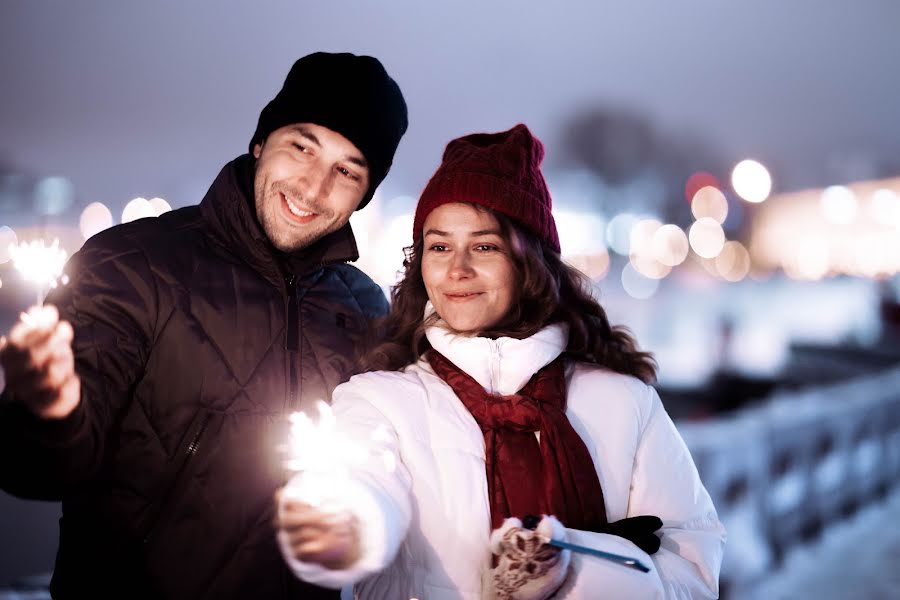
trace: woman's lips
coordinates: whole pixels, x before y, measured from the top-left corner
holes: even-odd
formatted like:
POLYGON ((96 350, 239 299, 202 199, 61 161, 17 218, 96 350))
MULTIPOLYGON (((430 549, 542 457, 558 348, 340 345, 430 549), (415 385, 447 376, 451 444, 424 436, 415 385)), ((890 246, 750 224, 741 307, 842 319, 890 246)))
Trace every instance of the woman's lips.
POLYGON ((452 302, 466 302, 474 299, 480 296, 484 292, 465 292, 463 293, 446 293, 444 294, 447 299, 452 302))

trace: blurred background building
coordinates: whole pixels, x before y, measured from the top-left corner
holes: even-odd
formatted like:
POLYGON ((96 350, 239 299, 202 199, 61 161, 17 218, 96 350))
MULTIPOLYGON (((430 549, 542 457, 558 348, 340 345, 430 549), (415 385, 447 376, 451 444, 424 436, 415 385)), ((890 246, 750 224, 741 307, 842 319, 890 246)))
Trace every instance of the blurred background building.
MULTIPOLYGON (((498 131, 524 121, 546 144, 545 172, 552 191, 564 256, 590 276, 614 323, 628 325, 660 362, 659 392, 690 446, 729 531, 722 598, 887 598, 900 596, 900 579, 890 574, 900 553, 900 532, 884 525, 900 518, 900 107, 900 5, 889 0, 766 2, 480 2, 173 2, 3 0, 0 11, 0 327, 5 331, 36 295, 10 262, 9 244, 55 240, 71 256, 90 235, 110 226, 199 202, 221 166, 247 149, 260 109, 275 94, 294 59, 315 50, 348 51, 378 56, 405 92, 411 125, 375 202, 352 218, 362 257, 357 265, 389 290, 411 238, 412 210, 448 139, 476 131, 498 131)), ((40 597, 40 574, 52 569, 59 505, 20 501, 0 492, 0 589, 0 598, 40 597)))

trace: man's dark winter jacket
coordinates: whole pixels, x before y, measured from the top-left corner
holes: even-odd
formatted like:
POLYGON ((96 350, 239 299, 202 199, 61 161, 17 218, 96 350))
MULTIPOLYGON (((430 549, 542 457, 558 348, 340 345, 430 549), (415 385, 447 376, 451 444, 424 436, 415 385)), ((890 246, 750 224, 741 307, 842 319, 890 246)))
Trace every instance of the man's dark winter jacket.
POLYGON ((107 230, 89 240, 66 268, 72 281, 49 299, 74 326, 76 369, 82 383, 81 404, 66 420, 41 423, 6 396, 0 409, 0 486, 16 496, 63 500, 59 550, 51 589, 55 598, 336 598, 338 593, 306 585, 290 576, 278 551, 273 527, 274 493, 286 476, 277 448, 286 438, 286 414, 328 398, 333 388, 352 374, 354 347, 368 320, 386 313, 387 303, 379 286, 346 262, 358 257, 349 225, 293 256, 280 255, 270 244, 254 217, 252 159, 246 155, 225 166, 201 204, 107 230))

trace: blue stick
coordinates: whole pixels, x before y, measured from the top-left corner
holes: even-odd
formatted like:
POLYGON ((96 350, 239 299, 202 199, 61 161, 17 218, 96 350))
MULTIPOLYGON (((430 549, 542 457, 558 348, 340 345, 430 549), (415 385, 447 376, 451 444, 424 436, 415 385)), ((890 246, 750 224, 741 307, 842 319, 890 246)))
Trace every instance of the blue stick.
POLYGON ((548 543, 553 546, 563 549, 567 549, 579 553, 597 557, 621 564, 640 571, 646 573, 650 571, 648 567, 638 560, 630 557, 610 553, 563 541, 551 539, 548 543))

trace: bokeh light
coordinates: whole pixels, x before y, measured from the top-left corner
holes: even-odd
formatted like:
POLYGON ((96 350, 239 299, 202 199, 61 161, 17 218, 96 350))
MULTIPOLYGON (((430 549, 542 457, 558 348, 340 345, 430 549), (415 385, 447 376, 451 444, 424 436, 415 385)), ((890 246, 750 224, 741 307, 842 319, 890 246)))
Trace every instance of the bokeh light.
POLYGON ((696 221, 691 227, 689 233, 689 239, 691 248, 700 256, 704 258, 715 258, 721 251, 725 242, 725 237, 724 232, 720 224, 713 219, 708 217, 704 217, 696 221))
POLYGON ((731 282, 736 282, 740 281, 746 277, 750 270, 751 264, 749 252, 739 241, 729 241, 724 244, 721 252, 715 257, 715 264, 718 274, 724 279, 731 282))
POLYGON ((573 267, 577 269, 593 280, 598 280, 603 278, 608 274, 610 266, 610 257, 608 251, 604 248, 603 250, 591 254, 567 256, 565 260, 573 267))
POLYGON ((665 278, 671 271, 671 267, 660 262, 650 253, 644 254, 632 254, 630 258, 630 263, 637 272, 646 277, 655 280, 665 278))
POLYGON ((823 191, 821 197, 821 207, 826 220, 834 224, 843 225, 847 225, 855 221, 858 213, 858 202, 855 193, 845 186, 830 186, 823 191))
POLYGON ((633 256, 634 254, 652 256, 654 236, 658 229, 662 226, 661 222, 655 219, 640 219, 632 228, 630 233, 629 254, 633 256))
POLYGON ((740 197, 749 202, 758 203, 765 201, 770 195, 772 184, 771 177, 767 169, 759 162, 749 159, 739 162, 734 168, 732 174, 732 185, 735 191, 740 197))
POLYGON ((103 203, 97 202, 93 202, 83 210, 79 219, 79 228, 85 240, 113 225, 113 217, 111 211, 103 203))
POLYGON ((158 216, 164 213, 172 210, 171 205, 163 198, 156 197, 149 200, 149 202, 154 211, 155 215, 158 216))
POLYGON ((627 256, 630 252, 631 236, 631 232, 634 227, 640 220, 636 215, 629 213, 622 213, 613 217, 610 221, 607 227, 607 238, 610 249, 623 256, 627 256))
POLYGON ((657 290, 659 285, 659 280, 649 278, 639 273, 630 263, 624 267, 621 276, 621 281, 623 288, 628 295, 636 299, 647 299, 653 296, 657 290))
POLYGON ((706 187, 712 187, 718 189, 722 188, 720 183, 716 177, 708 172, 698 171, 691 175, 687 180, 685 186, 685 197, 687 201, 692 203, 698 191, 706 187))
POLYGON ((706 217, 712 218, 719 223, 723 224, 727 218, 729 209, 726 197, 719 189, 711 186, 706 186, 697 191, 692 200, 691 205, 692 213, 697 220, 706 217))
POLYGON ((17 235, 14 230, 7 226, 0 226, 0 264, 7 263, 10 259, 10 246, 18 243, 17 235))
POLYGON ((597 215, 559 210, 553 212, 563 252, 568 255, 587 255, 606 250, 604 236, 606 229, 606 222, 597 215))
POLYGON ((74 193, 73 185, 69 180, 63 177, 47 177, 39 180, 34 189, 34 210, 41 215, 48 216, 61 215, 72 204, 74 193))
POLYGON ((783 265, 786 274, 793 279, 810 280, 819 280, 829 272, 830 264, 830 257, 828 247, 823 240, 816 238, 810 238, 801 241, 794 247, 793 253, 789 254, 783 265))
POLYGON ((900 228, 900 196, 891 189, 882 188, 875 191, 872 195, 870 208, 871 216, 875 221, 884 226, 900 228))
POLYGON ((139 197, 130 201, 123 210, 121 222, 128 223, 141 218, 157 216, 154 208, 146 198, 139 197))
POLYGON ((658 228, 653 236, 652 243, 652 256, 660 263, 667 266, 672 267, 679 265, 685 260, 689 252, 689 243, 686 234, 677 226, 673 224, 667 224, 658 228))

